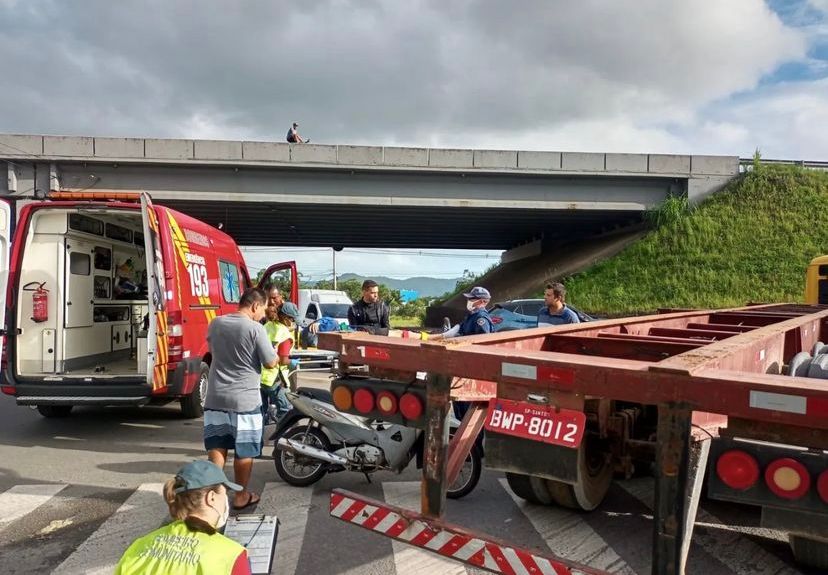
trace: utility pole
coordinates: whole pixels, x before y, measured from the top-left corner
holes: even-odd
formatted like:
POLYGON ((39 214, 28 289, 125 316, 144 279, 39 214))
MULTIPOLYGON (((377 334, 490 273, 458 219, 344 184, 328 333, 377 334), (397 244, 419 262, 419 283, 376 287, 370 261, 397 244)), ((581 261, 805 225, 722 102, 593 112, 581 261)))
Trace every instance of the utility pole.
POLYGON ((333 268, 333 289, 337 291, 337 280, 336 259, 336 253, 343 250, 343 246, 332 246, 333 268))

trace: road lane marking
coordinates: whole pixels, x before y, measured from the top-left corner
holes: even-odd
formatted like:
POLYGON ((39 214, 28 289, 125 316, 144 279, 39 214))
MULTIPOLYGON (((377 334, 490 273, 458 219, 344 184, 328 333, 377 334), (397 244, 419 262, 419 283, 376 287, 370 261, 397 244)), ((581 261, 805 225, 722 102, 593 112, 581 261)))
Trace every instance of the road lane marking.
POLYGON ((48 501, 67 486, 66 484, 35 484, 33 485, 18 485, 13 487, 0 495, 0 528, 30 513, 48 501))
POLYGON ((52 572, 57 575, 72 575, 89 574, 98 575, 111 574, 121 556, 133 540, 154 530, 170 518, 168 507, 162 496, 163 484, 157 483, 141 484, 120 507, 87 539, 52 572))
MULTIPOLYGON (((788 566, 781 560, 746 537, 746 533, 723 526, 724 522, 700 507, 697 512, 696 526, 710 526, 710 530, 694 528, 691 546, 699 546, 711 556, 738 575, 801 575, 800 571, 788 566)), ((646 506, 652 510, 654 496, 654 478, 642 477, 618 482, 617 484, 646 506)), ((689 555, 688 567, 692 568, 692 550, 689 555)))
POLYGON ((261 501, 256 508, 258 512, 277 515, 280 521, 276 549, 276 556, 273 563, 278 572, 288 575, 294 574, 298 563, 304 538, 313 491, 313 487, 297 488, 281 482, 266 483, 261 495, 261 501))
MULTIPOLYGON (((464 575, 468 573, 462 563, 444 558, 434 553, 428 552, 395 540, 391 540, 397 575, 464 575)), ((404 482, 383 482, 382 486, 385 500, 388 504, 409 509, 419 510, 421 503, 421 483, 417 481, 408 481, 404 482)))
POLYGON ((527 502, 512 492, 505 478, 500 478, 499 483, 545 541, 549 549, 561 558, 582 563, 594 568, 625 575, 635 575, 635 572, 580 515, 557 506, 534 505, 527 502))

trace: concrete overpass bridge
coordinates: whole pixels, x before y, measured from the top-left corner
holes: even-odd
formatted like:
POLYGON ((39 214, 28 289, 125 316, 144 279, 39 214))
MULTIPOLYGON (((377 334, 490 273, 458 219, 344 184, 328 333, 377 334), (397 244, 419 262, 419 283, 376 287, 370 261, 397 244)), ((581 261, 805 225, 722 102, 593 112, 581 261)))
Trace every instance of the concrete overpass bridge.
POLYGON ((32 197, 35 192, 85 190, 148 191, 159 202, 221 227, 243 245, 515 249, 516 258, 533 241, 583 240, 640 222, 645 212, 673 194, 686 194, 693 202, 721 188, 739 172, 739 157, 383 147, 236 141, 8 135, 0 135, 0 192, 0 196, 32 197))

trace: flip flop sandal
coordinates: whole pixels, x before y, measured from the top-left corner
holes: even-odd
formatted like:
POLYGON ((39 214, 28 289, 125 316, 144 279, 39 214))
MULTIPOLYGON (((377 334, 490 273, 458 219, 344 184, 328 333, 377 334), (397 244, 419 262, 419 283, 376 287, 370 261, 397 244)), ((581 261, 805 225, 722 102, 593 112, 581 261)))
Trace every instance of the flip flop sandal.
POLYGON ((246 492, 249 493, 249 497, 248 501, 244 505, 238 506, 233 503, 233 509, 237 511, 242 510, 255 505, 259 503, 261 499, 260 496, 253 492, 246 492))

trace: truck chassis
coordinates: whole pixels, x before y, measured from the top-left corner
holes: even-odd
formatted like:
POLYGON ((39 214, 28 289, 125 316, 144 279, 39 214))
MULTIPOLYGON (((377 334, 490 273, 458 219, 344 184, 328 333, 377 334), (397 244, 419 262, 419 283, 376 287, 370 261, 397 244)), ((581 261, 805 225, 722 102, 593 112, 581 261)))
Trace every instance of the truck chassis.
MULTIPOLYGON (((822 486, 828 479, 828 385, 820 368, 801 369, 803 358, 813 352, 812 363, 816 366, 822 340, 828 339, 828 306, 773 304, 721 310, 664 310, 656 315, 484 335, 435 342, 386 338, 361 334, 322 334, 319 347, 340 352, 340 369, 346 374, 349 363, 370 366, 371 376, 400 381, 414 380, 417 372, 427 371, 426 439, 421 511, 400 510, 338 489, 331 494, 332 516, 497 573, 597 573, 601 572, 552 555, 526 550, 443 522, 446 486, 451 484, 498 401, 530 403, 546 410, 586 413, 586 432, 577 450, 487 430, 486 465, 505 470, 515 493, 530 500, 591 510, 603 497, 600 486, 593 495, 583 488, 583 452, 600 453, 616 472, 629 476, 640 460, 651 457, 655 478, 653 574, 683 574, 711 444, 719 439, 780 444, 808 451, 822 486), (459 431, 449 441, 446 420, 451 399, 472 402, 459 431), (536 489, 540 480, 548 489, 536 489)), ((812 519, 801 531, 815 536, 810 542, 828 539, 828 499, 810 493, 813 504, 805 514, 812 519)), ((772 517, 777 506, 794 525, 804 515, 784 510, 784 504, 768 502, 772 517)))

